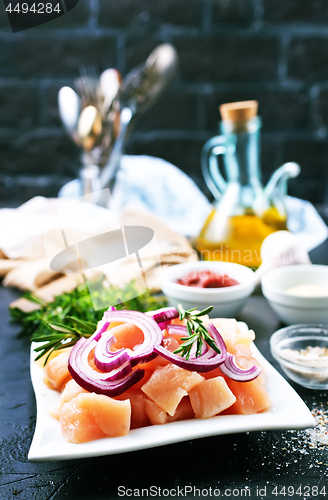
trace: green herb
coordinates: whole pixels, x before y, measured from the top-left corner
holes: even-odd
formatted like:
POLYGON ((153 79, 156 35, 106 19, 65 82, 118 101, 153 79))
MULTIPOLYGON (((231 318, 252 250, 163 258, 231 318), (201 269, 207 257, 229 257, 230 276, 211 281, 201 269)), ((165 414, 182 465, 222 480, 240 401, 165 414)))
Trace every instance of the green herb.
POLYGON ((185 311, 181 305, 178 306, 179 312, 179 317, 180 321, 186 319, 186 326, 189 337, 180 337, 184 341, 179 348, 174 351, 175 354, 181 353, 181 357, 186 357, 188 361, 193 344, 196 342, 196 357, 202 356, 201 355, 202 346, 204 341, 213 349, 218 353, 220 353, 219 349, 203 324, 202 316, 209 314, 212 310, 214 306, 210 306, 199 312, 193 312, 197 310, 195 308, 185 311))
POLYGON ((147 292, 135 297, 138 293, 135 283, 131 282, 123 289, 111 286, 106 288, 99 279, 97 301, 104 305, 103 309, 95 311, 87 285, 83 284, 70 292, 57 296, 53 302, 46 303, 30 292, 24 294, 25 298, 39 304, 41 309, 26 313, 17 308, 10 308, 10 314, 13 321, 21 325, 21 334, 29 336, 32 342, 43 343, 34 350, 38 352, 37 360, 45 354, 50 355, 53 351, 74 345, 82 337, 88 337, 94 333, 98 322, 102 317, 105 310, 111 305, 116 305, 116 309, 126 309, 144 312, 167 306, 167 302, 165 297, 147 292))

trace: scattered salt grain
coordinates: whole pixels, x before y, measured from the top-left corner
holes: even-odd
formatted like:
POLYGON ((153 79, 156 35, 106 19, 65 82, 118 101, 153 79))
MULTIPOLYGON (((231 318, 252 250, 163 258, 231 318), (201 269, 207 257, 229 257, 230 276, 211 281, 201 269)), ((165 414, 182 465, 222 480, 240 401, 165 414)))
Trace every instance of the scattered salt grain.
POLYGON ((283 448, 281 449, 287 451, 287 455, 292 454, 294 463, 298 462, 294 454, 298 453, 303 456, 311 453, 313 457, 313 461, 308 468, 319 467, 323 465, 321 452, 319 451, 325 449, 328 444, 328 413, 327 402, 325 406, 322 404, 313 408, 311 412, 315 420, 315 427, 297 431, 293 430, 287 431, 284 436, 285 442, 288 442, 288 448, 283 448))
POLYGON ((304 431, 308 439, 308 443, 310 447, 322 449, 328 445, 328 410, 324 410, 323 408, 314 408, 312 411, 316 424, 314 428, 307 429, 304 431))
POLYGON ((315 397, 312 401, 312 412, 315 422, 314 427, 302 430, 291 430, 283 431, 280 435, 279 441, 274 443, 274 439, 268 443, 268 437, 262 432, 258 438, 258 449, 261 450, 263 445, 263 449, 262 460, 266 456, 266 463, 274 467, 278 476, 282 473, 286 473, 289 468, 293 468, 293 474, 301 473, 304 476, 305 472, 296 470, 301 459, 308 457, 311 462, 308 467, 313 470, 318 469, 328 464, 323 464, 323 452, 324 448, 328 453, 328 402, 321 400, 320 404, 315 397), (286 472, 282 472, 285 468, 286 472))

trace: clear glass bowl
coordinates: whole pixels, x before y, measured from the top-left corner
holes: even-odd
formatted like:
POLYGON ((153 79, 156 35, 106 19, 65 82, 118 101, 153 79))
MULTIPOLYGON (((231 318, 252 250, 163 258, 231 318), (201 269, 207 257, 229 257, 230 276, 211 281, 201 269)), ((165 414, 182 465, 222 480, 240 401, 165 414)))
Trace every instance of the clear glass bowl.
POLYGON ((307 388, 314 389, 328 389, 328 326, 324 325, 306 324, 299 324, 280 329, 273 334, 270 339, 270 347, 272 355, 280 364, 282 369, 289 378, 299 384, 307 388))

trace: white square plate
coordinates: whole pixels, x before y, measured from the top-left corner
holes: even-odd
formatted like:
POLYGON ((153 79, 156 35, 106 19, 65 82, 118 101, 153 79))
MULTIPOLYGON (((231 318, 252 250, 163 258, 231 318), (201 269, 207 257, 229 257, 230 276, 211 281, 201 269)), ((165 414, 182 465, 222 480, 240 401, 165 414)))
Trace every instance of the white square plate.
MULTIPOLYGON (((252 415, 223 415, 204 420, 198 419, 174 422, 160 426, 152 426, 131 430, 127 436, 114 438, 105 438, 95 441, 79 444, 68 443, 61 434, 59 422, 49 414, 49 409, 57 404, 60 394, 48 388, 43 382, 43 369, 37 365, 34 361, 36 355, 34 349, 36 345, 32 343, 31 350, 31 377, 37 404, 37 418, 35 432, 29 452, 28 459, 32 462, 75 459, 115 454, 155 447, 203 437, 252 431, 312 428, 315 424, 313 416, 303 401, 288 383, 259 352, 255 345, 252 345, 253 356, 261 363, 265 371, 267 379, 267 389, 272 401, 271 409, 263 413, 252 415)), ((239 323, 241 329, 247 328, 246 323, 239 323)))

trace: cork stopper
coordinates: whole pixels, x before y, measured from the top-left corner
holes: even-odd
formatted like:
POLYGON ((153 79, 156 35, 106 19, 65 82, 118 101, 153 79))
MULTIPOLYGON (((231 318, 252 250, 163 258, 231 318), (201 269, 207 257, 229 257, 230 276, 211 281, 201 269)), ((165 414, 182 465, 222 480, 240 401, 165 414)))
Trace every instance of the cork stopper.
POLYGON ((223 121, 228 121, 236 123, 237 122, 245 122, 257 116, 258 106, 258 102, 254 100, 246 101, 237 102, 222 104, 219 108, 221 115, 223 121))

